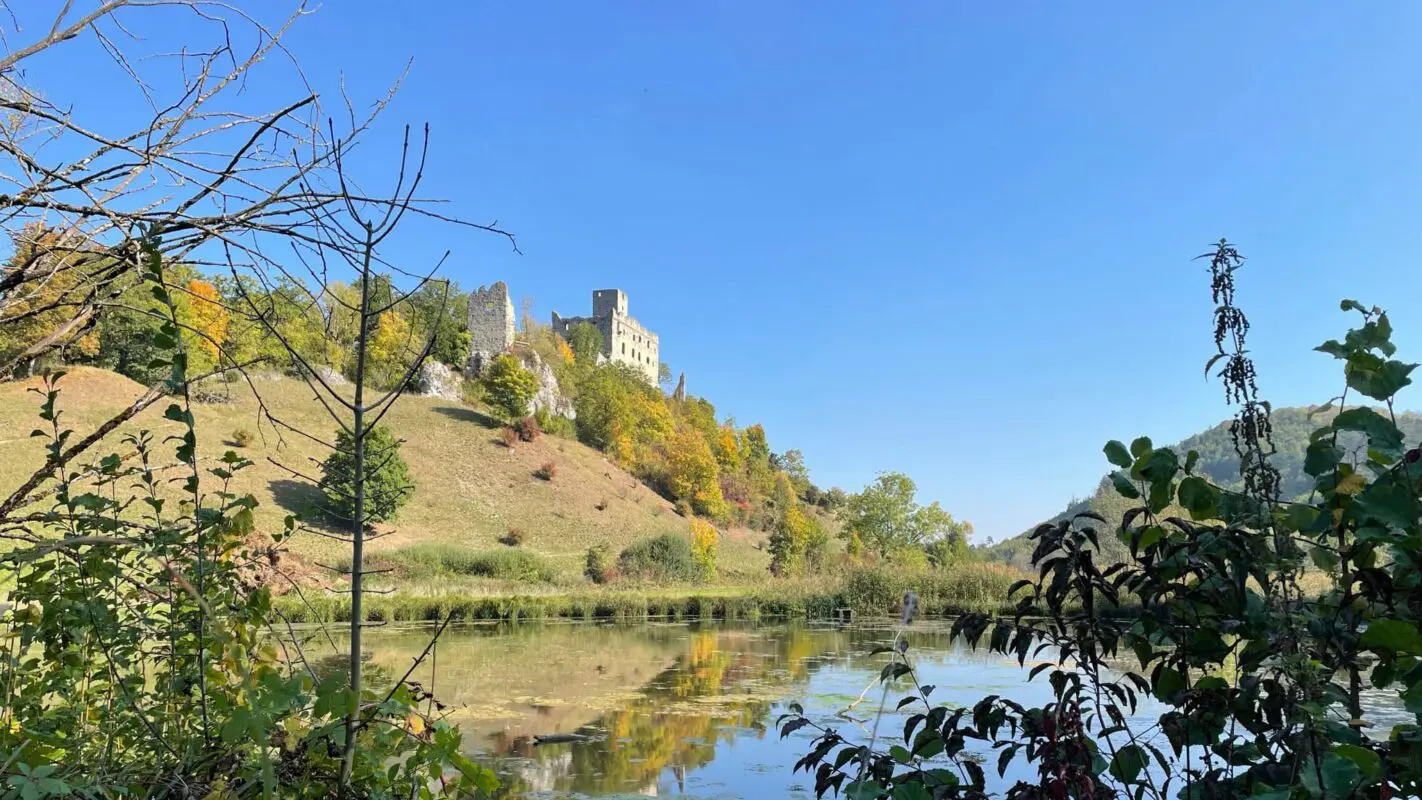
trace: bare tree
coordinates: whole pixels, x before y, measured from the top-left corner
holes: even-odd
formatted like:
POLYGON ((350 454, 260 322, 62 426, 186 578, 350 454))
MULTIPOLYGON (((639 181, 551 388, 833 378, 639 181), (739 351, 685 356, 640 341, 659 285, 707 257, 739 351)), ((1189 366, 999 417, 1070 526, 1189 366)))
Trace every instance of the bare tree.
MULTIPOLYGON (((377 196, 360 189, 349 165, 355 147, 390 100, 389 92, 362 114, 342 95, 340 132, 283 43, 283 36, 309 9, 304 1, 278 23, 268 24, 216 0, 109 0, 83 12, 70 0, 17 9, 0 2, 0 227, 17 245, 0 277, 0 333, 48 313, 62 320, 0 361, 0 379, 75 342, 116 307, 134 285, 157 275, 169 305, 164 324, 182 325, 170 297, 185 287, 166 284, 162 269, 144 269, 147 264, 186 264, 233 277, 239 297, 227 310, 263 327, 282 347, 339 429, 354 443, 353 511, 341 526, 352 549, 349 687, 360 698, 365 553, 370 521, 366 440, 430 353, 435 337, 410 334, 408 367, 398 379, 376 390, 367 378, 370 344, 378 319, 430 282, 444 258, 417 273, 382 255, 381 245, 410 214, 514 238, 495 224, 464 223, 416 194, 427 162, 428 128, 415 147, 407 126, 392 190, 377 196), (139 123, 120 127, 102 113, 87 118, 62 98, 51 97, 29 78, 68 48, 86 47, 107 57, 112 79, 146 112, 139 123), (352 388, 343 388, 281 332, 268 291, 277 285, 298 287, 309 308, 333 325, 337 316, 355 316, 357 327, 351 358, 352 388), (298 90, 265 112, 244 111, 235 97, 271 70, 298 90), (188 37, 176 51, 164 52, 141 35, 140 24, 165 14, 208 36, 206 44, 188 37), (334 281, 348 278, 359 290, 354 301, 327 291, 334 281), (388 298, 375 291, 378 284, 391 288, 388 298)), ((24 525, 24 514, 68 464, 175 387, 155 385, 138 402, 71 446, 55 449, 49 463, 0 500, 0 527, 24 525)), ((346 715, 341 782, 349 783, 362 706, 346 715)), ((321 432, 301 430, 270 414, 258 395, 259 406, 275 428, 335 447, 321 432)), ((221 369, 238 371, 244 366, 226 357, 221 369)), ((199 540, 197 582, 200 589, 204 567, 199 540)))

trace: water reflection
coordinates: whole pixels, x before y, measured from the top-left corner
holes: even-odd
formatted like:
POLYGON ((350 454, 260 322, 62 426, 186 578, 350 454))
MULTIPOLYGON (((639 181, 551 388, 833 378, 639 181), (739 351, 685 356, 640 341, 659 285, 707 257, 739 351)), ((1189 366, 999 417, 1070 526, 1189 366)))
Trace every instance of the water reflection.
MULTIPOLYGON (((807 751, 814 732, 805 729, 782 741, 773 723, 789 702, 801 702, 808 716, 853 737, 866 731, 880 703, 880 689, 874 684, 885 657, 868 654, 894 638, 890 626, 790 624, 759 626, 727 623, 627 625, 486 626, 448 630, 432 661, 413 675, 451 709, 451 720, 461 725, 470 754, 493 765, 504 779, 501 798, 680 796, 696 798, 813 797, 811 778, 790 773, 792 764, 807 751), (577 741, 536 744, 536 736, 577 736, 577 741)), ((1046 680, 1024 683, 1026 672, 1013 660, 971 651, 949 640, 946 624, 924 623, 910 633, 911 654, 922 683, 936 685, 932 700, 952 706, 968 705, 995 693, 1032 707, 1051 699, 1046 680)), ((383 685, 403 674, 428 641, 430 629, 394 629, 369 631, 369 682, 383 685)), ((1012 766, 1002 781, 989 769, 990 788, 1003 789, 1028 772, 1025 764, 1012 766)), ((880 731, 901 730, 909 710, 896 712, 891 701, 880 731)), ((1138 710, 1139 720, 1155 719, 1163 709, 1147 698, 1138 710)), ((341 670, 345 663, 337 658, 319 668, 341 670)))
POLYGON ((798 628, 779 631, 774 635, 747 630, 687 627, 684 652, 650 682, 639 696, 575 731, 591 740, 556 744, 535 745, 530 737, 496 734, 488 738, 505 779, 504 797, 522 797, 532 793, 576 793, 599 796, 622 792, 656 795, 665 773, 678 792, 686 792, 686 776, 712 762, 718 751, 746 738, 765 739, 773 707, 792 683, 803 682, 821 663, 815 656, 844 649, 848 635, 843 630, 798 628))

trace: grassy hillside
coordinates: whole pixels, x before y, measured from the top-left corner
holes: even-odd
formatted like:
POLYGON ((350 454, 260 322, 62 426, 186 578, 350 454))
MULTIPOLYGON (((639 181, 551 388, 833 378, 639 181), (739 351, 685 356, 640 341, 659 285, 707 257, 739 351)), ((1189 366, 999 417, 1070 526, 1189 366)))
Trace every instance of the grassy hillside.
MULTIPOLYGON (((669 531, 685 532, 689 524, 663 499, 597 452, 574 441, 548 436, 508 449, 498 439, 494 421, 481 410, 453 401, 422 397, 402 398, 384 420, 405 442, 401 451, 418 483, 414 498, 370 546, 376 552, 440 543, 478 550, 508 549, 497 541, 515 527, 526 535, 522 548, 547 557, 562 582, 578 581, 587 547, 604 542, 615 552, 636 539, 669 531), (548 461, 557 465, 557 475, 549 482, 533 474, 548 461)), ((235 491, 253 493, 260 502, 258 525, 277 528, 288 513, 307 513, 321 497, 312 486, 272 463, 270 458, 306 475, 319 475, 317 462, 326 452, 321 446, 291 432, 280 435, 268 423, 258 424, 258 402, 244 385, 232 385, 232 402, 196 406, 200 457, 210 461, 232 448, 255 463, 236 477, 235 491), (234 434, 240 428, 257 433, 256 442, 244 449, 235 447, 234 434)), ((43 463, 42 440, 30 438, 40 397, 26 390, 40 386, 39 379, 0 384, 0 485, 15 486, 43 463)), ((91 368, 75 368, 60 382, 63 422, 82 436, 143 393, 140 385, 116 374, 91 368)), ((268 378, 255 384, 272 415, 298 428, 329 439, 335 429, 304 383, 290 378, 268 378)), ((753 581, 765 573, 769 557, 758 548, 764 534, 736 528, 721 535, 720 564, 729 581, 753 581)), ((292 550, 309 562, 335 563, 348 546, 308 532, 293 539, 292 550)), ((165 403, 159 402, 124 428, 169 433, 175 427, 161 418, 165 403)))
MULTIPOLYGON (((1312 432, 1330 421, 1336 410, 1320 413, 1308 408, 1290 407, 1275 410, 1272 415, 1273 440, 1277 453, 1270 459, 1280 473, 1283 497, 1291 499, 1305 496, 1311 491, 1312 480, 1303 470, 1304 455, 1312 432)), ((1229 433, 1229 421, 1224 421, 1171 447, 1181 454, 1195 449, 1200 455, 1197 469, 1221 487, 1237 489, 1242 487, 1234 446, 1229 433)), ((1045 522, 1054 522, 1089 511, 1099 514, 1114 524, 1135 503, 1119 496, 1113 489, 1109 478, 1103 476, 1095 491, 1086 499, 1075 501, 1060 513, 1045 522)), ((991 559, 1022 568, 1030 567, 1031 547, 1024 533, 987 548, 986 555, 991 559)), ((1422 414, 1402 412, 1397 421, 1410 447, 1422 442, 1422 414)), ((1360 434, 1345 434, 1338 439, 1345 453, 1356 453, 1366 445, 1360 434)), ((1123 556, 1126 548, 1109 535, 1102 540, 1103 550, 1115 557, 1123 556)))

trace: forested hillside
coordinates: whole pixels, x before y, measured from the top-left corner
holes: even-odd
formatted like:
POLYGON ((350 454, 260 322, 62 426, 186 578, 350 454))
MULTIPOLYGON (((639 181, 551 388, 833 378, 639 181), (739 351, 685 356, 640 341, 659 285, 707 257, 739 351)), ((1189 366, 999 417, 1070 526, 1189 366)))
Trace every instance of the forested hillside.
MULTIPOLYGON (((1306 497, 1312 489, 1312 480, 1303 470, 1303 461, 1310 434, 1335 416, 1338 410, 1320 411, 1316 408, 1288 407, 1275 410, 1272 415, 1273 437, 1276 452, 1271 460, 1280 473, 1283 496, 1290 499, 1306 497)), ((1196 470, 1224 488, 1240 488, 1239 466, 1227 420, 1171 446, 1183 456, 1192 449, 1200 455, 1196 470)), ((1043 522, 1053 522, 1089 511, 1102 515, 1114 526, 1134 503, 1116 494, 1108 476, 1103 476, 1093 493, 1085 499, 1073 501, 1061 513, 1043 522)), ((1026 537, 1030 530, 983 549, 987 558, 1020 567, 1028 567, 1032 548, 1026 537)), ((1410 447, 1422 441, 1422 414, 1402 411, 1396 420, 1410 447)), ((1361 461, 1365 441, 1360 434, 1340 435, 1340 444, 1351 461, 1361 461)), ((1102 550, 1114 559, 1125 555, 1125 546, 1112 536, 1102 537, 1102 550)))

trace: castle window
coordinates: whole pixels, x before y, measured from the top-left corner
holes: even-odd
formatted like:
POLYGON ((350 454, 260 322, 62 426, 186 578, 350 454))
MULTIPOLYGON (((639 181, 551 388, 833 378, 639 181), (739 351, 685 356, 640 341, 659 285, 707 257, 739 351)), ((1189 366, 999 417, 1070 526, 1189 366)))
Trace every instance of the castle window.
POLYGON ((626 343, 624 342, 621 347, 621 351, 624 356, 626 353, 626 343))

